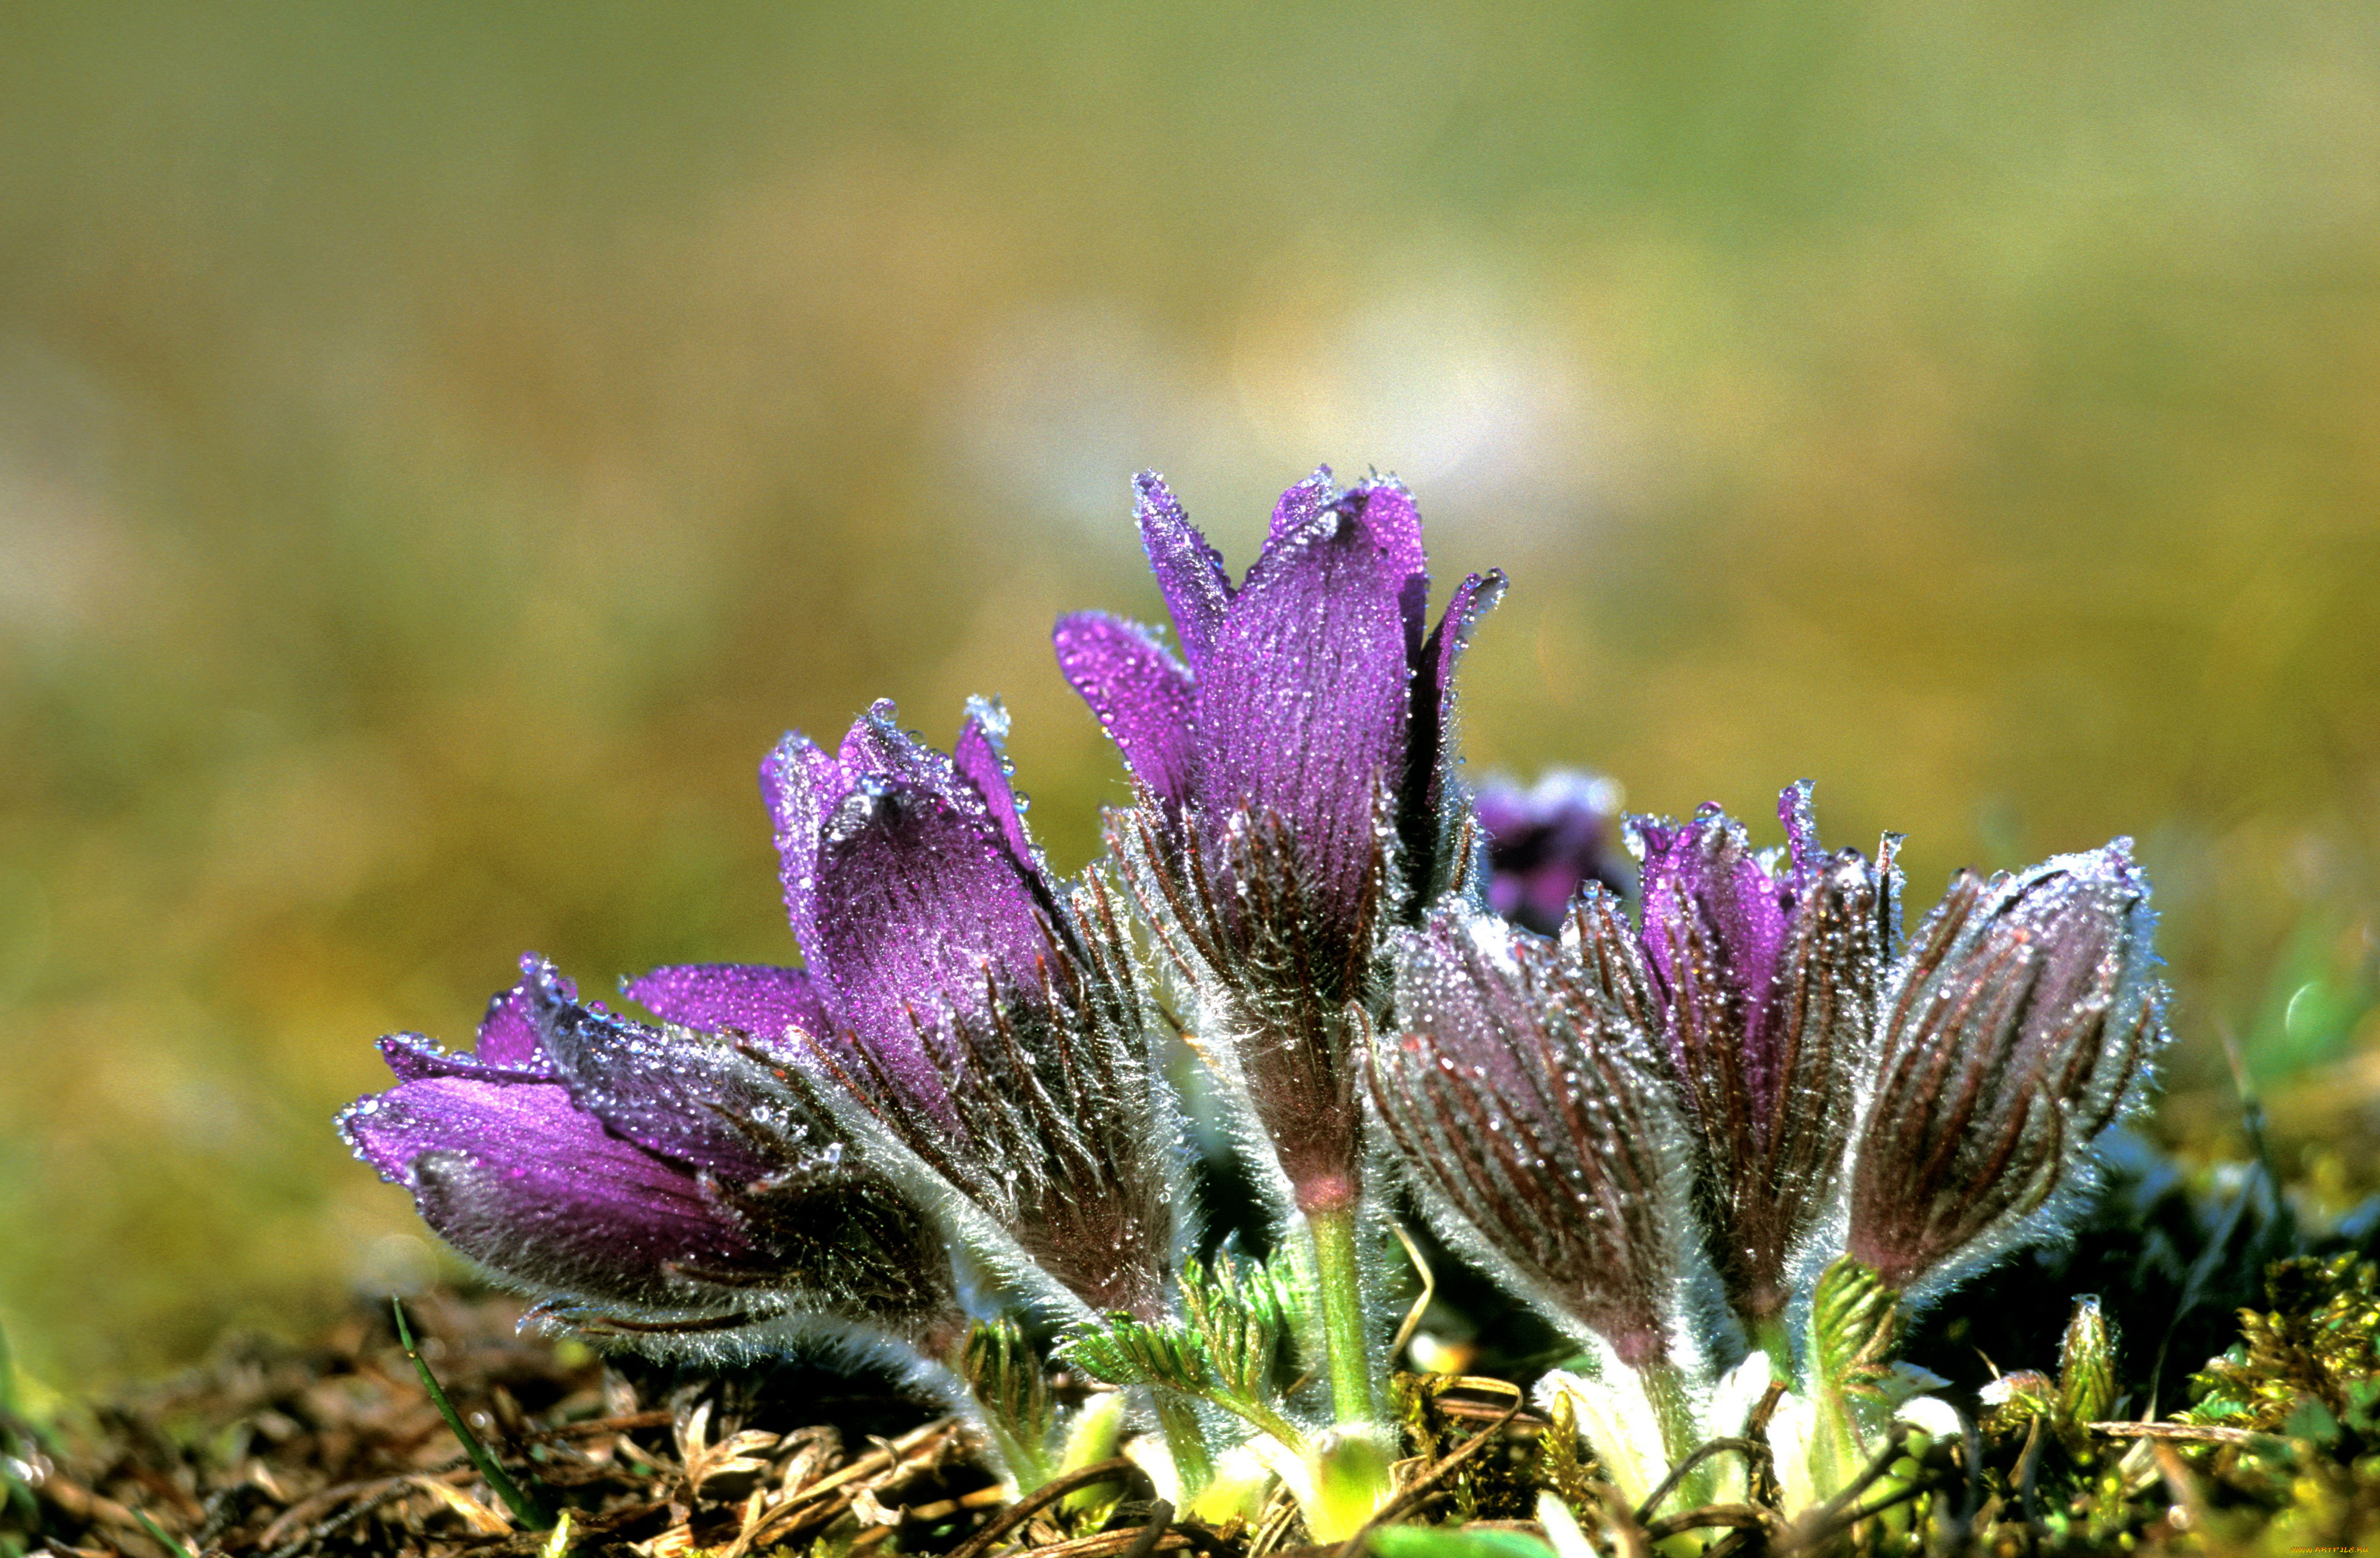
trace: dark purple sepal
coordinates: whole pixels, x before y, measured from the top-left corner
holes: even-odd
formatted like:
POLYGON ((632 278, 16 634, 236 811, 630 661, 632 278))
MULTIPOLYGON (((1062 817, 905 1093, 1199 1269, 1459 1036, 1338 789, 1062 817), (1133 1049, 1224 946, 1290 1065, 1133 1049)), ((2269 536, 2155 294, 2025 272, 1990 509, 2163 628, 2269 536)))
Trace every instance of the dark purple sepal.
POLYGON ((565 995, 566 985, 549 967, 532 969, 525 985, 540 1043, 577 1106, 623 1138, 680 1164, 740 1182, 762 1179, 786 1160, 788 1142, 800 1141, 807 1122, 787 1116, 731 1039, 682 1029, 658 1029, 579 1004, 565 995))
POLYGON ((951 1016, 982 1014, 997 991, 1038 982, 1050 953, 1050 929, 1038 894, 998 838, 944 796, 872 779, 844 796, 829 821, 819 854, 817 930, 808 949, 812 970, 832 984, 844 1027, 913 1098, 930 1101, 945 1092, 928 1051, 951 1016))
POLYGON ((403 1082, 442 1078, 459 1078, 506 1082, 549 1081, 554 1080, 550 1059, 541 1056, 537 1068, 490 1066, 469 1052, 449 1053, 423 1035, 404 1033, 388 1035, 378 1041, 378 1046, 392 1072, 403 1082))
POLYGON ((1330 467, 1323 464, 1308 476, 1283 491, 1270 515, 1267 540, 1258 556, 1308 529, 1334 506, 1340 496, 1330 467))
POLYGON ((953 757, 903 734, 885 703, 855 725, 832 760, 792 737, 774 762, 780 844, 819 1020, 773 1079, 789 1117, 807 1110, 833 1118, 956 1242, 975 1250, 989 1271, 1039 1288, 1041 1298, 1156 1316, 1164 1311, 1174 1236, 1173 1128, 1146 1077, 1143 1001, 1119 925, 1101 893, 1061 891, 1024 830, 997 745, 1004 721, 992 706, 974 704, 953 757))
POLYGON ((951 758, 955 772, 979 796, 1020 870, 1033 874, 1040 869, 1040 857, 1028 834, 1010 777, 1010 766, 1002 749, 1009 728, 1008 715, 996 699, 969 698, 966 714, 951 758))
POLYGON ((923 1202, 941 1205, 956 1241, 980 1246, 989 1231, 991 1265, 1030 1284, 1038 1273, 1091 1314, 1123 1310, 1151 1320, 1166 1312, 1180 1199, 1178 1127, 1150 1078, 1141 996, 1123 929, 1104 888, 1093 884, 1062 900, 1033 983, 999 980, 985 969, 971 999, 948 1001, 940 1023, 901 1058, 931 1072, 931 1096, 892 1074, 881 1045, 862 1042, 844 1055, 820 1045, 786 1081, 889 1152, 880 1161, 923 1202))
POLYGON ((1211 836, 1234 817, 1278 817, 1286 836, 1278 845, 1292 850, 1320 910, 1343 922, 1355 914, 1378 856, 1377 807, 1402 777, 1407 730, 1407 666, 1392 575, 1377 543, 1363 527, 1341 516, 1325 520, 1264 554, 1241 592, 1195 682, 1195 724, 1200 749, 1189 803, 1211 836))
MULTIPOLYGON (((516 1070, 550 1072, 550 1063, 540 1048, 528 1007, 525 984, 516 984, 510 990, 492 997, 476 1034, 475 1054, 482 1065, 516 1070)), ((535 954, 526 954, 520 963, 525 977, 537 959, 535 954)))
POLYGON ((1409 665, 1419 663, 1427 618, 1429 580, 1420 515, 1408 490, 1393 477, 1375 477, 1346 490, 1334 505, 1339 512, 1355 522, 1379 549, 1404 632, 1404 657, 1409 665))
POLYGON ((1411 688, 1411 710, 1405 770, 1402 779, 1398 828, 1409 901, 1416 906, 1428 903, 1453 888, 1468 862, 1464 857, 1475 845, 1463 807, 1467 796, 1460 781, 1455 670, 1484 615, 1501 599, 1508 584, 1500 570, 1471 575, 1455 590, 1442 617, 1421 647, 1411 688))
POLYGON ((1669 1074, 1669 1056, 1657 1038, 1661 1031, 1661 1009, 1644 960, 1641 937, 1626 917, 1625 907, 1618 892, 1603 884, 1590 882, 1575 896, 1559 938, 1571 956, 1584 966, 1593 985, 1633 1032, 1647 1036, 1664 1074, 1669 1074))
MULTIPOLYGON (((474 1051, 449 1053, 421 1034, 408 1033, 386 1035, 377 1045, 400 1082, 437 1077, 458 1077, 501 1081, 556 1081, 554 1063, 538 1038, 528 982, 550 965, 533 951, 522 957, 523 982, 491 997, 477 1032, 474 1051)), ((565 979, 559 984, 566 998, 575 998, 575 988, 565 979)))
POLYGON ((789 920, 797 943, 807 948, 816 933, 815 917, 817 855, 826 809, 842 791, 844 771, 840 760, 800 733, 788 733, 762 762, 759 778, 763 801, 773 824, 773 839, 781 860, 781 883, 789 920))
POLYGON ((1196 1022, 1251 1124, 1271 1145, 1282 1178, 1264 1181, 1283 1206, 1315 1212, 1353 1205, 1363 1176, 1362 1008, 1382 1003, 1380 930, 1419 913, 1428 898, 1463 886, 1471 853, 1469 815, 1453 775, 1451 677, 1463 641, 1501 585, 1495 576, 1466 584, 1435 634, 1426 634, 1427 584, 1419 513, 1395 480, 1377 477, 1342 492, 1325 467, 1282 494, 1260 554, 1237 593, 1227 591, 1210 549, 1190 549, 1172 499, 1140 509, 1154 563, 1178 622, 1189 664, 1178 667, 1148 636, 1096 615, 1067 618, 1059 628, 1061 663, 1123 750, 1144 791, 1143 804, 1115 817, 1109 836, 1163 954, 1197 995, 1196 1022))
POLYGON ((1643 930, 1646 964, 1675 1081, 1699 1141, 1699 1166, 1718 1266, 1737 1311, 1757 1324, 1781 1317, 1801 1263, 1830 1210, 1871 1050, 1878 983, 1895 926, 1890 836, 1875 865, 1852 850, 1829 855, 1818 845, 1806 781, 1784 791, 1779 807, 1791 842, 1774 866, 1753 851, 1742 827, 1710 805, 1686 825, 1636 818, 1633 825, 1644 853, 1643 930))

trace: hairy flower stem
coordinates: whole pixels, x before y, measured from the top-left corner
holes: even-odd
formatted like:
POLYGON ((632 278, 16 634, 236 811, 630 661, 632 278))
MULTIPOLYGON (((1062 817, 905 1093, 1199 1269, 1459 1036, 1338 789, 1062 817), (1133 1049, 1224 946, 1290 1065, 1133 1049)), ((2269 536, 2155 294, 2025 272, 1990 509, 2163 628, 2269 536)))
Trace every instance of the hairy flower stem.
MULTIPOLYGON (((1682 1464, 1703 1444, 1703 1435, 1697 1424, 1684 1377, 1673 1363, 1662 1362, 1647 1364, 1639 1371, 1644 1389, 1658 1423, 1667 1457, 1671 1467, 1682 1464)), ((1715 1485, 1715 1463, 1707 1460, 1680 1481, 1670 1499, 1680 1509, 1694 1509, 1707 1502, 1715 1485)))
MULTIPOLYGON (((1800 1372, 1796 1360, 1791 1328, 1781 1314, 1754 1322, 1751 1330, 1754 1348, 1764 1353, 1767 1360, 1771 1378, 1783 1383, 1790 1388, 1798 1388, 1800 1372)), ((1733 1431, 1736 1425, 1716 1425, 1724 1431, 1733 1431)))
POLYGON ((1316 1271, 1334 1412, 1342 1427, 1373 1427, 1378 1413, 1365 1321, 1366 1308, 1354 1207, 1308 1214, 1307 1222, 1315 1242, 1316 1271))

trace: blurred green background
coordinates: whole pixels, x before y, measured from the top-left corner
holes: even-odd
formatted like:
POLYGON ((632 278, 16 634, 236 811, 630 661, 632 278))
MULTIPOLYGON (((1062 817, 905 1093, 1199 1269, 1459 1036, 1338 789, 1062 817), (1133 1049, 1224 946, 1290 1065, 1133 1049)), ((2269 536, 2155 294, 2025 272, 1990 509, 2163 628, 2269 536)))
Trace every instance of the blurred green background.
POLYGON ((1159 611, 1128 525, 1128 476, 1160 466, 1240 566, 1277 491, 1318 461, 1401 472, 1423 501, 1441 582, 1500 562, 1516 581, 1466 667, 1474 770, 1593 763, 1647 811, 1717 799, 1766 821, 1779 786, 1809 775, 1832 839, 1901 828, 1919 904, 1961 864, 2004 867, 2131 832, 2158 884, 2182 1041, 2162 1129, 2204 1153, 2236 1149, 2224 1033, 2273 1095, 2289 1163, 2336 1189, 2370 1176, 2380 1066, 2371 1007, 2380 789, 2380 11, 2365 4, 1198 6, 0 5, 0 1318, 42 1375, 83 1383, 187 1358, 228 1322, 302 1331, 354 1287, 402 1280, 426 1258, 407 1199, 345 1156, 329 1115, 385 1079, 369 1041, 407 1028, 458 1043, 531 947, 594 985, 664 960, 790 958, 753 770, 783 728, 832 732, 878 694, 945 742, 970 691, 1005 694, 1034 820, 1063 865, 1087 860, 1120 771, 1050 664, 1047 625, 1067 608, 1159 611))

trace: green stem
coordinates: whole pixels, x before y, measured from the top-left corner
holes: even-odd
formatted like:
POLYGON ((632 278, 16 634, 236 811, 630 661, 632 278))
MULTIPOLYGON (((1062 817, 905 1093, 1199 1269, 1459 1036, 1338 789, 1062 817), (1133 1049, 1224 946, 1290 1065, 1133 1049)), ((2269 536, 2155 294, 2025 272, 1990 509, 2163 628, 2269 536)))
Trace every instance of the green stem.
POLYGON ((1354 1209, 1310 1213, 1307 1219, 1315 1243, 1317 1282, 1319 1293, 1329 1375, 1336 1418, 1342 1425, 1372 1425, 1378 1410, 1373 1386, 1354 1209))
MULTIPOLYGON (((1753 1322, 1752 1334, 1754 1347, 1767 1355, 1772 1379, 1784 1382, 1790 1389, 1798 1385, 1799 1378, 1791 1330, 1781 1314, 1753 1322)), ((1737 1425, 1717 1425, 1731 1433, 1737 1425)))
POLYGON ((1220 1396, 1213 1398, 1216 1404, 1240 1417, 1260 1431, 1273 1438, 1293 1453, 1300 1455, 1309 1454, 1311 1446, 1305 1433, 1278 1412, 1261 1405, 1220 1396))

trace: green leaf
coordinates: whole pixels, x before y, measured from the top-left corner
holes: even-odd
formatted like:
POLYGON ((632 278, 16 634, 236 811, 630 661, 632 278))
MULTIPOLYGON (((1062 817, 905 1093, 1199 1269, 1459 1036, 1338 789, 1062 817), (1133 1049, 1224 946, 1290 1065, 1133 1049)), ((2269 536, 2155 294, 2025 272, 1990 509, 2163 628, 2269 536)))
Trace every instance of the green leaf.
POLYGON ((1203 1396, 1211 1395, 1213 1375, 1199 1338, 1175 1324, 1151 1325, 1123 1312, 1109 1315, 1102 1329, 1081 1332, 1067 1339, 1057 1350, 1062 1359, 1104 1383, 1120 1385, 1165 1386, 1203 1396))
POLYGON ((1050 1452, 1056 1413, 1042 1361, 1014 1319, 1002 1318, 972 1325, 963 1347, 959 1372, 980 1407, 1005 1459, 1026 1490, 1039 1486, 1052 1475, 1050 1452))
POLYGON ((1554 1549, 1543 1540, 1520 1532, 1498 1530, 1475 1531, 1457 1527, 1390 1526, 1372 1532, 1368 1545, 1381 1558, 1554 1558, 1554 1549))
POLYGON ((1814 1292, 1809 1327, 1812 1362, 1827 1387, 1850 1390, 1868 1383, 1888 1365, 1900 1335, 1900 1293, 1885 1286, 1875 1272, 1846 1254, 1833 1262, 1821 1275, 1814 1292))
POLYGON ((1175 1390, 1203 1399, 1233 1413, 1302 1454, 1305 1437, 1282 1413, 1274 1381, 1282 1345, 1296 1310, 1293 1290, 1261 1262, 1238 1259, 1225 1253, 1209 1265, 1185 1261, 1179 1286, 1185 1320, 1151 1324, 1121 1312, 1110 1314, 1099 1327, 1076 1333, 1058 1348, 1061 1358, 1103 1383, 1175 1390))
POLYGON ((2117 1390, 2114 1339, 2095 1296, 2078 1298, 2063 1341, 2060 1357, 2059 1392, 2064 1420, 2070 1424, 2103 1421, 2113 1409, 2117 1390))

